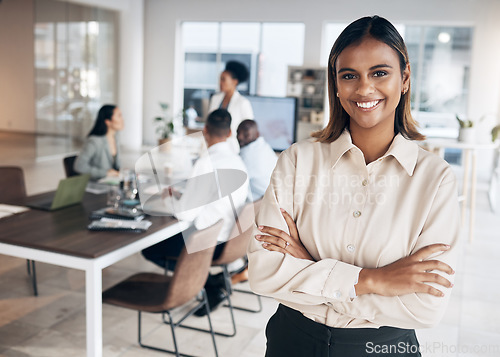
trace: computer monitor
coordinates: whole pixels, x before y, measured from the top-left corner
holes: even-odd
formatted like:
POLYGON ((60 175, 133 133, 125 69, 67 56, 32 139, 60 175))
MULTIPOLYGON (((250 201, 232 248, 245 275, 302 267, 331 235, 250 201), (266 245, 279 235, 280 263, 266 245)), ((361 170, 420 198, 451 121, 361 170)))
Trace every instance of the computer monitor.
POLYGON ((276 97, 254 96, 246 96, 249 100, 252 106, 254 114, 254 119, 257 123, 260 133, 275 151, 283 151, 296 141, 297 117, 297 98, 293 97, 276 97))

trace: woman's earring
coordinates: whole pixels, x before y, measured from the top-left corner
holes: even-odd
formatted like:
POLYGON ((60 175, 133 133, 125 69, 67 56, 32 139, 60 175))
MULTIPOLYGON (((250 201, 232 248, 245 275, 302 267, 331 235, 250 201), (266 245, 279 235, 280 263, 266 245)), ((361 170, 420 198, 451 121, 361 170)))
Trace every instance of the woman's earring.
POLYGON ((339 93, 337 91, 336 96, 339 97, 339 93))

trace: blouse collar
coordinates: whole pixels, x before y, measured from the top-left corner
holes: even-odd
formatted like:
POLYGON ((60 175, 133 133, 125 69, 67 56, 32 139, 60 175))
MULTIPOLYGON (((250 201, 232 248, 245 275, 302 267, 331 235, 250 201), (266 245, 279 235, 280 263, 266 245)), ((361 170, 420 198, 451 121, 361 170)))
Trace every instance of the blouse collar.
MULTIPOLYGON (((389 156, 393 156, 405 170, 409 176, 412 176, 418 159, 418 145, 414 142, 405 138, 399 133, 394 138, 387 152, 380 158, 376 161, 380 161, 389 156)), ((333 166, 334 168, 342 156, 349 151, 353 149, 360 150, 352 143, 352 139, 349 131, 345 129, 338 139, 331 143, 331 150, 333 166)))

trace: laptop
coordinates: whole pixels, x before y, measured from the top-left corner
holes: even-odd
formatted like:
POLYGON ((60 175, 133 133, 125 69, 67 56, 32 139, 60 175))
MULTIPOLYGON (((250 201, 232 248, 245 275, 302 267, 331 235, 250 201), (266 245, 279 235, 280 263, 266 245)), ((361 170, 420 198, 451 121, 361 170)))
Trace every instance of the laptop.
POLYGON ((35 200, 28 203, 27 206, 33 208, 50 211, 52 211, 80 203, 82 201, 90 175, 86 174, 84 175, 79 175, 60 180, 59 184, 54 196, 49 198, 44 198, 40 200, 35 200))

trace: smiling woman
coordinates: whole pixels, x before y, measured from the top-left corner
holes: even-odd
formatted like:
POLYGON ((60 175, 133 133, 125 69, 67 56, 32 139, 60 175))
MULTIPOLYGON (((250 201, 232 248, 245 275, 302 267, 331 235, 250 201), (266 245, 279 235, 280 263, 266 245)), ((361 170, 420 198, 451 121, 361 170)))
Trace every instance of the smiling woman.
POLYGON ((282 356, 364 356, 386 345, 388 351, 377 356, 420 356, 419 346, 414 329, 430 327, 438 323, 444 313, 452 285, 456 252, 454 248, 459 235, 457 190, 454 175, 446 162, 420 148, 413 140, 423 139, 410 112, 410 66, 404 41, 392 24, 383 18, 376 16, 362 18, 349 25, 338 38, 331 51, 328 69, 330 120, 326 128, 314 134, 315 139, 297 143, 280 156, 256 219, 255 239, 249 247, 249 283, 256 293, 273 297, 281 304, 267 325, 267 357, 282 356))

